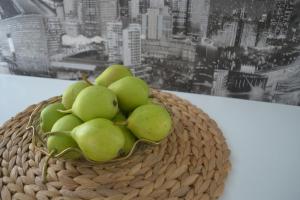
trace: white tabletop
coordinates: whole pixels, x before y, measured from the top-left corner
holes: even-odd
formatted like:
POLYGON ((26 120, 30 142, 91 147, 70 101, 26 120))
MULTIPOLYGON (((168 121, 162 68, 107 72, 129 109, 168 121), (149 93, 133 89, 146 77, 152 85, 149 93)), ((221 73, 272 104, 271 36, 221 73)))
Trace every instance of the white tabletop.
MULTIPOLYGON (((178 96, 186 99, 206 112, 217 122, 223 131, 232 152, 231 156, 232 166, 232 170, 226 183, 225 192, 221 200, 300 200, 300 107, 247 101, 225 98, 175 92, 178 96)), ((56 95, 60 95, 70 81, 7 75, 0 75, 0 124, 4 123, 8 119, 24 109, 28 106, 56 95)))

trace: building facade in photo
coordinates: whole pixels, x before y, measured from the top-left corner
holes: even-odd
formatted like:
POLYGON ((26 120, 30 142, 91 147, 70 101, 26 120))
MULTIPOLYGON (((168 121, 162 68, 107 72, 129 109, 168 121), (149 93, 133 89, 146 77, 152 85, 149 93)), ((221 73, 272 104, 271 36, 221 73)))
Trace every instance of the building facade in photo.
POLYGON ((62 43, 61 38, 64 33, 63 29, 62 24, 59 18, 55 17, 50 17, 45 19, 45 23, 47 35, 48 49, 49 55, 53 55, 61 50, 62 46, 62 43))
POLYGON ((149 1, 150 5, 150 8, 161 8, 165 7, 165 5, 164 0, 151 0, 149 1))
POLYGON ((116 20, 118 16, 118 11, 117 0, 98 0, 98 6, 100 17, 100 24, 101 36, 105 37, 106 35, 106 33, 107 23, 116 20))
POLYGON ((255 47, 257 42, 257 24, 256 24, 251 21, 249 21, 244 23, 243 29, 241 37, 241 42, 240 46, 245 47, 255 47))
POLYGON ((129 19, 131 22, 135 22, 139 20, 138 19, 140 16, 140 0, 130 0, 128 3, 128 11, 129 19))
POLYGON ((123 30, 123 61, 124 65, 133 67, 142 65, 141 64, 141 28, 140 24, 130 24, 127 28, 123 30))
POLYGON ((207 37, 208 25, 209 16, 210 6, 210 1, 212 0, 191 0, 190 7, 191 5, 190 14, 190 26, 191 26, 190 30, 191 34, 197 37, 203 38, 207 37))
POLYGON ((263 101, 300 105, 300 4, 300 0, 32 0, 28 1, 20 0, 0 0, 0 73, 24 74, 66 79, 80 79, 82 72, 87 73, 91 81, 108 66, 112 64, 123 64, 129 67, 136 76, 144 78, 152 87, 170 90, 263 101))
POLYGON ((194 62, 196 57, 196 46, 192 45, 190 41, 183 41, 174 39, 166 41, 162 40, 161 41, 157 40, 147 40, 143 41, 142 50, 144 56, 147 57, 159 59, 168 59, 177 58, 190 62, 194 62))
POLYGON ((99 10, 97 8, 97 0, 82 0, 82 8, 80 12, 82 12, 82 24, 83 22, 82 29, 83 35, 90 37, 101 34, 101 22, 99 10))
POLYGON ((287 37, 290 19, 291 19, 294 8, 294 0, 276 0, 275 3, 275 9, 273 12, 272 18, 271 21, 271 25, 272 37, 278 39, 284 39, 287 37))
POLYGON ((173 19, 173 34, 186 34, 187 32, 187 27, 189 10, 190 6, 189 5, 190 1, 188 0, 172 0, 171 6, 173 19))
POLYGON ((80 0, 63 0, 63 4, 65 17, 66 20, 70 19, 75 20, 73 19, 78 19, 79 13, 80 12, 82 11, 78 9, 81 2, 80 0))
MULTIPOLYGON (((51 41, 47 39, 46 26, 46 22, 43 16, 34 14, 33 15, 17 16, 10 18, 5 19, 0 21, 0 50, 3 57, 10 62, 14 63, 15 71, 36 72, 47 72, 49 65, 49 58, 48 41, 50 44, 50 50, 54 51, 58 49, 56 38, 51 41)), ((57 30, 57 25, 54 25, 56 28, 57 30)))
POLYGON ((107 25, 107 48, 109 61, 114 62, 118 62, 122 61, 123 47, 123 43, 122 26, 122 22, 118 21, 113 21, 115 22, 108 22, 107 25))
POLYGON ((171 15, 168 12, 168 8, 166 7, 162 7, 164 8, 149 8, 147 12, 147 13, 142 15, 142 32, 146 39, 153 40, 168 39, 172 38, 172 27, 173 27, 171 15))
POLYGON ((212 37, 212 39, 217 46, 232 47, 235 45, 236 39, 237 37, 238 23, 237 21, 234 21, 230 22, 226 22, 221 30, 218 30, 218 33, 212 37))

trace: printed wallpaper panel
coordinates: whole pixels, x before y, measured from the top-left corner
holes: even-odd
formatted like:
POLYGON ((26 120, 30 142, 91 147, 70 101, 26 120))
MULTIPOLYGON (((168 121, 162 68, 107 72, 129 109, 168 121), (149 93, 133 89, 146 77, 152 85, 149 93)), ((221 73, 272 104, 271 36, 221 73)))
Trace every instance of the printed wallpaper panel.
POLYGON ((121 63, 131 68, 136 75, 146 80, 152 87, 164 89, 211 95, 296 105, 300 105, 300 0, 116 0, 0 0, 0 73, 16 74, 76 80, 80 78, 82 73, 87 73, 92 80, 110 64, 121 63))

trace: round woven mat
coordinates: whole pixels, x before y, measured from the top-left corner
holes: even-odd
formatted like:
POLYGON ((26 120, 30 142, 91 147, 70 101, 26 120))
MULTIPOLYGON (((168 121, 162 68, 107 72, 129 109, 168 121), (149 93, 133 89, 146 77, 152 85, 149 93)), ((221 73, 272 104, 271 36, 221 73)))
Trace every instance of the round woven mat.
POLYGON ((0 185, 1 199, 5 200, 16 199, 24 200, 39 199, 89 199, 100 200, 104 199, 117 200, 137 199, 141 200, 154 199, 168 200, 179 199, 204 200, 217 199, 222 193, 224 189, 224 182, 230 169, 229 150, 222 133, 215 122, 202 111, 188 102, 171 94, 157 91, 153 91, 155 97, 169 108, 173 114, 174 129, 170 136, 159 145, 155 146, 147 145, 147 148, 139 149, 127 160, 108 164, 92 164, 86 161, 76 162, 50 159, 48 171, 48 182, 44 184, 42 180, 42 170, 46 157, 42 152, 36 150, 31 143, 31 131, 26 129, 28 120, 36 105, 31 106, 4 124, 0 131, 0 185))

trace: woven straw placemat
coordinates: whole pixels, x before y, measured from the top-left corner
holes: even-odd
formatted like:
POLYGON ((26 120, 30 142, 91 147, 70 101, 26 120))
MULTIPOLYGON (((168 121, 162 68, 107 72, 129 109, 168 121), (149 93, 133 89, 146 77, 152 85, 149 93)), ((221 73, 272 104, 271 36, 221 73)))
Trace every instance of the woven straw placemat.
POLYGON ((31 142, 31 131, 26 129, 29 117, 37 105, 31 106, 4 124, 0 131, 0 185, 1 199, 5 200, 16 199, 24 200, 39 199, 54 199, 58 200, 67 199, 94 199, 127 200, 131 199, 150 200, 154 199, 169 200, 174 199, 209 200, 216 199, 223 193, 225 180, 230 169, 229 150, 222 133, 215 122, 205 113, 185 100, 179 98, 172 94, 154 90, 153 95, 172 111, 174 129, 170 136, 159 145, 155 146, 147 145, 146 148, 137 149, 131 157, 124 161, 106 164, 93 164, 86 161, 66 161, 58 159, 50 159, 47 178, 48 182, 44 184, 42 180, 42 170, 46 157, 43 153, 35 149, 31 142))

